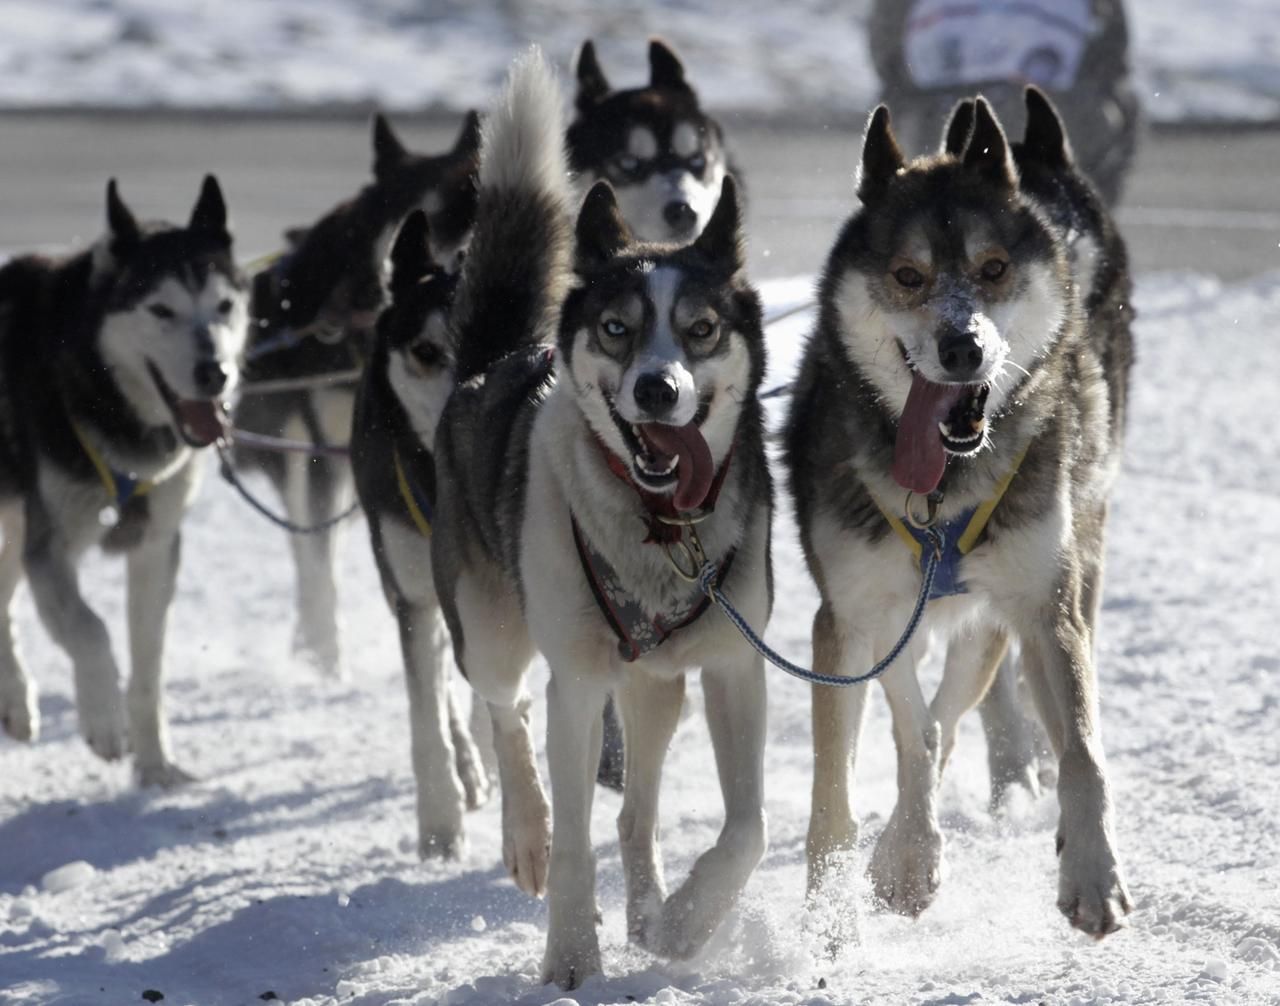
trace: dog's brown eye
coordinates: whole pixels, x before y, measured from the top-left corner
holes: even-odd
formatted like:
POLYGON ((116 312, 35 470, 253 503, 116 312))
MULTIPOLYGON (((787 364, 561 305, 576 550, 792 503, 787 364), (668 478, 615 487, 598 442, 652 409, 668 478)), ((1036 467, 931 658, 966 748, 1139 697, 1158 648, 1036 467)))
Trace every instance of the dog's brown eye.
POLYGON ((175 312, 163 304, 157 303, 148 305, 148 309, 151 314, 158 319, 163 320, 172 320, 175 316, 175 312))
POLYGON ((611 318, 602 322, 601 327, 602 332, 612 339, 622 339, 627 333, 627 328, 625 324, 616 318, 611 318))
POLYGON ((903 266, 894 271, 893 275, 896 281, 903 287, 909 289, 915 289, 921 287, 925 281, 923 274, 917 270, 909 266, 903 266))
POLYGON ((990 258, 981 266, 981 275, 983 279, 989 282, 994 282, 999 280, 1005 275, 1007 268, 1007 264, 1004 260, 997 258, 990 258))
POLYGON ((439 366, 443 361, 443 354, 440 348, 432 342, 420 341, 412 345, 411 350, 418 363, 425 367, 432 367, 439 366))
POLYGON ((708 338, 715 332, 715 326, 710 320, 702 319, 690 326, 688 332, 691 338, 698 340, 703 340, 708 338))
POLYGON ((228 298, 223 298, 217 305, 217 309, 220 314, 229 314, 234 306, 232 300, 228 298))

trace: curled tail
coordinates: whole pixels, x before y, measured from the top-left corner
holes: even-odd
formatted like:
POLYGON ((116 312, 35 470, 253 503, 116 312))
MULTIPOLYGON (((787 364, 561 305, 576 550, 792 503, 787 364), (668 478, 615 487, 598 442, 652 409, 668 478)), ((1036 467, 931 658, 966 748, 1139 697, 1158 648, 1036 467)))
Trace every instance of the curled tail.
POLYGON ((523 346, 552 341, 571 274, 571 191, 564 145, 565 129, 560 88, 540 52, 535 48, 513 61, 502 96, 490 111, 482 127, 477 217, 452 316, 455 345, 455 374, 459 384, 489 369, 495 362, 523 346))

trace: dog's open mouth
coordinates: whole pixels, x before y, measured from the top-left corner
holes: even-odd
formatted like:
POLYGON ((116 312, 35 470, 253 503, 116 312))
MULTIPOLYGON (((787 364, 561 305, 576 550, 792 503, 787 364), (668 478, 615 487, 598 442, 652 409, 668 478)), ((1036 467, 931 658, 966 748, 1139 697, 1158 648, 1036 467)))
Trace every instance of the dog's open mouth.
POLYGON ((642 488, 659 493, 674 489, 673 502, 676 509, 683 512, 695 510, 701 506, 709 492, 715 475, 713 459, 700 427, 709 410, 709 403, 704 403, 690 423, 680 426, 654 422, 634 424, 622 419, 610 402, 610 413, 631 455, 629 459, 636 481, 642 488))
POLYGON ((898 484, 912 492, 926 495, 936 489, 945 471, 947 455, 970 455, 982 448, 986 438, 985 408, 989 390, 988 384, 940 384, 929 381, 913 368, 911 388, 899 422, 892 475, 898 484))
POLYGON ((184 399, 177 395, 163 378, 155 364, 148 360, 147 365, 151 376, 172 414, 176 426, 185 443, 194 448, 206 447, 223 435, 223 404, 220 399, 184 399))

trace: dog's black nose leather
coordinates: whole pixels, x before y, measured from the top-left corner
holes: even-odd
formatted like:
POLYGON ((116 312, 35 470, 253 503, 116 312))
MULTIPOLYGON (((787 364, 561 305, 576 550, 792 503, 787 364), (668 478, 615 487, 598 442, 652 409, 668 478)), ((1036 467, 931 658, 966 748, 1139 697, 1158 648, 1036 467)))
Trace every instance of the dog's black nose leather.
POLYGON ((667 203, 663 211, 664 219, 673 229, 683 231, 691 229, 696 223, 697 216, 691 205, 686 202, 677 200, 667 203))
POLYGON ((665 372, 650 372, 641 375, 636 381, 633 394, 637 407, 651 416, 658 417, 668 414, 675 406, 679 397, 679 388, 674 378, 665 372))
POLYGON ((950 376, 962 380, 973 375, 982 364, 983 354, 981 347, 971 334, 954 332, 941 337, 938 347, 939 361, 950 376))
POLYGON ((229 375, 226 367, 221 361, 207 360, 196 364, 193 375, 194 384, 197 390, 202 394, 210 396, 218 394, 225 388, 229 375))

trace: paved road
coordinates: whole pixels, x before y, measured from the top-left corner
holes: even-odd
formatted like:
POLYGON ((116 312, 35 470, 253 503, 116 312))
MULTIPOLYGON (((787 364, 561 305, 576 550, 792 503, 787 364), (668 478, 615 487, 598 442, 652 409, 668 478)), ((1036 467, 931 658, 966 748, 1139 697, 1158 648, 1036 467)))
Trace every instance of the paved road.
MULTIPOLYGON (((370 164, 367 125, 356 120, 191 118, 163 116, 79 116, 0 115, 0 250, 63 246, 92 238, 100 227, 104 179, 114 174, 139 214, 176 216, 192 205, 202 171, 214 170, 224 182, 243 257, 275 249, 283 226, 307 222, 362 185, 370 164)), ((1148 136, 1131 179, 1121 217, 1137 268, 1211 271, 1231 280, 1280 267, 1280 190, 1273 166, 1280 161, 1280 132, 1160 134, 1148 136)), ((859 137, 846 130, 800 131, 733 127, 729 126, 750 186, 753 275, 761 278, 817 271, 852 202, 852 176, 859 137)), ((437 150, 452 141, 453 124, 410 122, 402 126, 403 137, 414 147, 437 150)))

